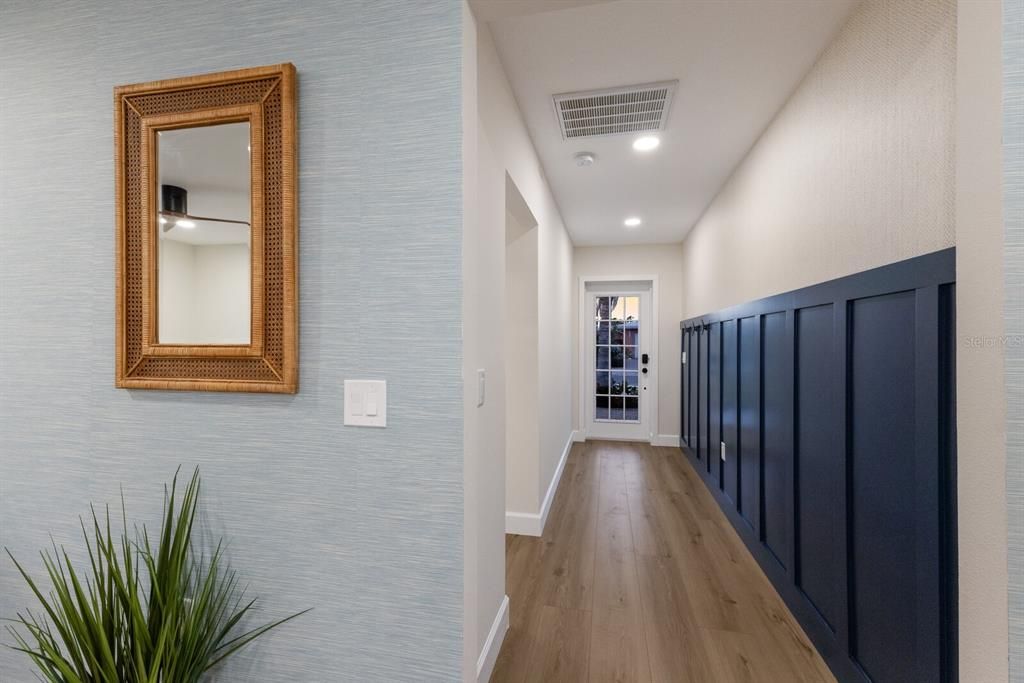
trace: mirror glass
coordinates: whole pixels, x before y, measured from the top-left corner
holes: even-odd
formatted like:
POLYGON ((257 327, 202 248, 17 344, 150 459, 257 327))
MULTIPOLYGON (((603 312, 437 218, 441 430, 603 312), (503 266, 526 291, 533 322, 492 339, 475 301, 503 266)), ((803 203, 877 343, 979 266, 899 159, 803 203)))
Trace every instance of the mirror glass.
POLYGON ((250 124, 241 122, 162 131, 157 134, 158 165, 157 266, 158 315, 157 342, 163 344, 212 345, 249 345, 251 338, 251 219, 250 124))

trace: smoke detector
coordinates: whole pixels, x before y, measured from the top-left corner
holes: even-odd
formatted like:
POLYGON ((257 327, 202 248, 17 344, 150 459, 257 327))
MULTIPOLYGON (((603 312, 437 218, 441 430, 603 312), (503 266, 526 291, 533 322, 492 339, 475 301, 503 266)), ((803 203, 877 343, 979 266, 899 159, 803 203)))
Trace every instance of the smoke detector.
POLYGON ((598 90, 567 93, 553 96, 553 103, 563 140, 582 138, 659 131, 665 128, 671 103, 678 81, 660 82, 598 90))
POLYGON ((578 167, 588 167, 593 165, 596 161, 596 157, 593 153, 587 152, 579 152, 574 157, 575 162, 578 167))

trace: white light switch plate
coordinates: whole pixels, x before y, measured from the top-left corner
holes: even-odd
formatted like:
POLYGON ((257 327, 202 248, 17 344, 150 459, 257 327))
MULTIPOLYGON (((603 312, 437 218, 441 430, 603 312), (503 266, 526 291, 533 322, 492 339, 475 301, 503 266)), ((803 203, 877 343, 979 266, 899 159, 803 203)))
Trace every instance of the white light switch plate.
POLYGON ((477 369, 477 386, 478 390, 477 407, 480 407, 484 405, 486 398, 486 374, 484 369, 477 369))
POLYGON ((374 380, 344 380, 344 424, 350 426, 385 427, 387 411, 387 392, 386 381, 374 380))

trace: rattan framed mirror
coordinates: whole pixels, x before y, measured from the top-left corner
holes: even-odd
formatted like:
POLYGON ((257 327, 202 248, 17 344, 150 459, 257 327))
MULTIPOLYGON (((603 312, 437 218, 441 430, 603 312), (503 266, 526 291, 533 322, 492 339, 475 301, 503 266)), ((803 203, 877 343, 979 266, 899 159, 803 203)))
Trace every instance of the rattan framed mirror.
POLYGON ((116 386, 121 388, 296 393, 298 368, 296 95, 294 66, 285 64, 115 87, 116 285, 116 386))

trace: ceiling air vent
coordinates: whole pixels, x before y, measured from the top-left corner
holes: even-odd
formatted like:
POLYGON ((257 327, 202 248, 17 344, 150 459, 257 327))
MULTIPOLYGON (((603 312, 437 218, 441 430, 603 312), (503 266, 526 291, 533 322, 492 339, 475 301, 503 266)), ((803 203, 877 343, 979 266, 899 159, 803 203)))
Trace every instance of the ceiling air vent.
POLYGON ((571 139, 662 130, 665 126, 673 94, 678 82, 669 81, 641 85, 555 95, 553 101, 563 139, 571 139))

